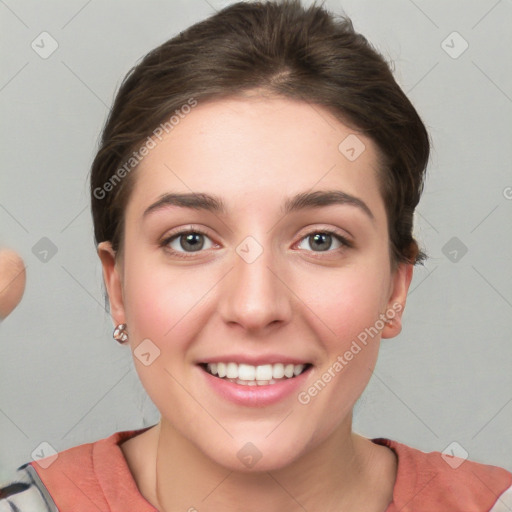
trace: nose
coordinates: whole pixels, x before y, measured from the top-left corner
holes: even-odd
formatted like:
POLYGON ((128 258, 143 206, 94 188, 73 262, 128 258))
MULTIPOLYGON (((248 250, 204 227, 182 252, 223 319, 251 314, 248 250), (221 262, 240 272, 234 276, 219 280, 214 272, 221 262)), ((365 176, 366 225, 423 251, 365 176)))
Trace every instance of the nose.
POLYGON ((222 283, 220 303, 218 309, 223 320, 227 324, 236 324, 245 330, 250 332, 264 334, 280 325, 282 326, 289 322, 292 314, 292 306, 291 301, 293 294, 286 284, 286 278, 281 271, 277 259, 273 255, 271 250, 266 249, 253 261, 242 252, 233 254, 233 267, 222 283))

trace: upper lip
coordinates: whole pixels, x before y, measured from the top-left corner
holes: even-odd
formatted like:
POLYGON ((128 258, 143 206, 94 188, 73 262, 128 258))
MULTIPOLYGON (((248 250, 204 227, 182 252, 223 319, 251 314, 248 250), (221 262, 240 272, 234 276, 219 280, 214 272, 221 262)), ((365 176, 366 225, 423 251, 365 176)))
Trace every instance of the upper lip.
POLYGON ((228 354, 230 355, 225 355, 210 357, 198 361, 198 364, 217 363, 225 363, 234 362, 240 364, 246 364, 254 366, 269 364, 275 364, 280 363, 297 365, 304 364, 302 365, 310 364, 310 361, 295 357, 277 354, 255 355, 252 356, 247 354, 228 354))

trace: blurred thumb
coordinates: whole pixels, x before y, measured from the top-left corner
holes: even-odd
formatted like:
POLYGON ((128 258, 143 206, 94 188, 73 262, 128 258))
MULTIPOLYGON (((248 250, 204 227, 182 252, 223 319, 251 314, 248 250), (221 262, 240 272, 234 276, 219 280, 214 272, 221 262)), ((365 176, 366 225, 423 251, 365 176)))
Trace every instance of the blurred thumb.
POLYGON ((25 288, 26 276, 25 266, 21 257, 14 250, 8 249, 0 249, 0 320, 5 319, 16 307, 19 303, 24 293, 25 288))

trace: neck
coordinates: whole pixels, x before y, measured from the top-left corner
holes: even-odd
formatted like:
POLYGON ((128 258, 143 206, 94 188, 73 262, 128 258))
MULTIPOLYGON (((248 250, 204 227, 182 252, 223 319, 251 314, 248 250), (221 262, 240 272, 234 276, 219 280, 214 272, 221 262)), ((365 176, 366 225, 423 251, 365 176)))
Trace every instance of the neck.
POLYGON ((325 511, 356 510, 363 504, 367 510, 382 512, 391 500, 396 473, 396 461, 391 451, 351 432, 351 416, 325 441, 284 467, 269 471, 232 471, 214 462, 163 419, 153 430, 150 453, 153 460, 154 471, 148 480, 149 490, 145 495, 161 512, 168 512, 177 510, 190 511, 206 509, 212 512, 232 512, 241 510, 245 512, 295 510, 325 511))

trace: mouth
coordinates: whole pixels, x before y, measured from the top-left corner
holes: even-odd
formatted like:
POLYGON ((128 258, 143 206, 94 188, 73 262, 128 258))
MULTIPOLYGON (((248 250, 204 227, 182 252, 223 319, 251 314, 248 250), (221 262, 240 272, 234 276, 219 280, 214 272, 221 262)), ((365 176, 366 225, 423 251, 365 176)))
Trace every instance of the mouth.
POLYGON ((287 380, 292 380, 309 371, 312 366, 312 363, 300 364, 287 364, 283 363, 265 364, 256 366, 247 364, 241 364, 234 362, 219 362, 215 363, 199 363, 199 365, 204 371, 212 376, 225 381, 244 386, 265 386, 274 385, 287 380))

